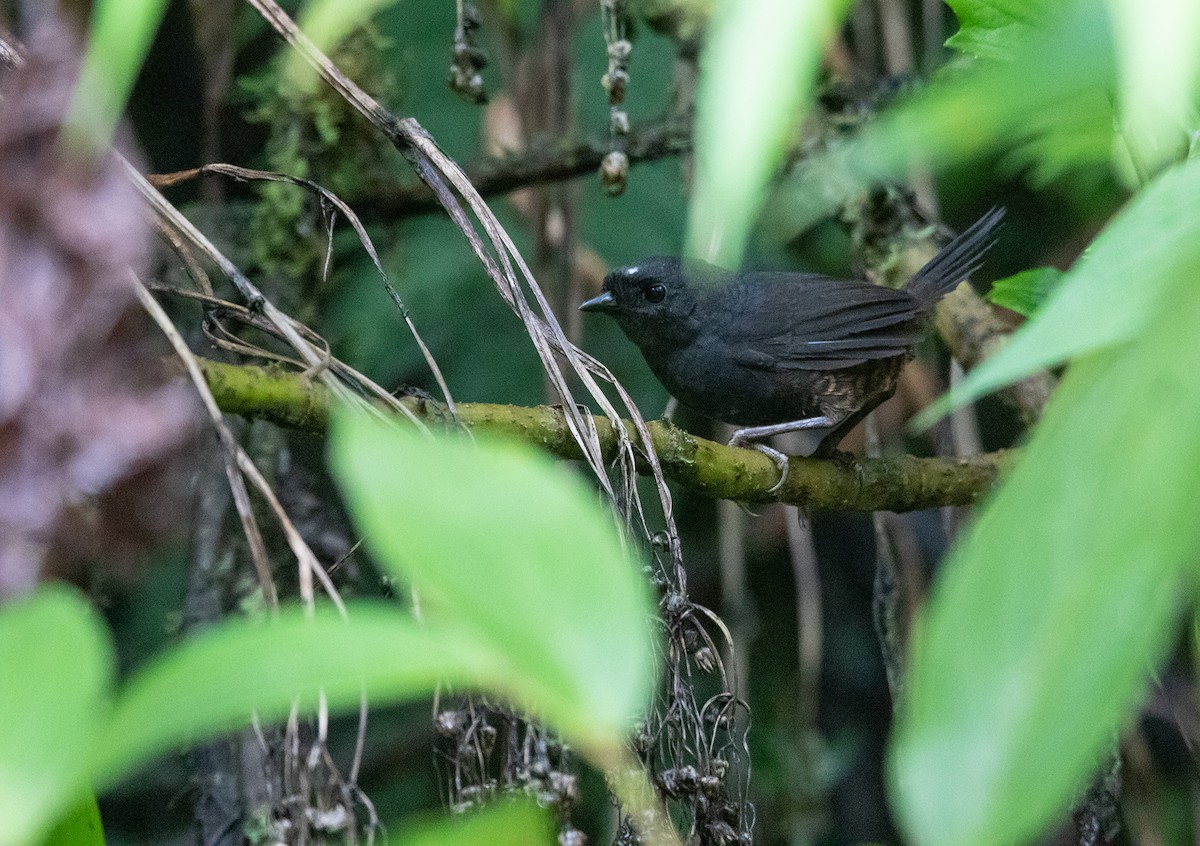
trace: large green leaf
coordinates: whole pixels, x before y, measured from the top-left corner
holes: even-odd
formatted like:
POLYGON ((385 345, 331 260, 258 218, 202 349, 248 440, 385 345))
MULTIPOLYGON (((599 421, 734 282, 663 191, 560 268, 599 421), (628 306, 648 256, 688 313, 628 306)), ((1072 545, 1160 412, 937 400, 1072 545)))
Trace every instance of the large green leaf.
POLYGON ((1200 124, 1196 111, 1196 97, 1200 83, 1200 4, 1192 0, 1104 0, 1113 21, 1119 71, 1119 109, 1123 126, 1123 139, 1127 144, 1141 174, 1154 173, 1164 165, 1179 158, 1187 143, 1188 137, 1200 124))
POLYGON ((997 355, 976 367, 958 387, 925 410, 916 420, 918 426, 929 424, 951 408, 969 402, 1030 373, 1093 350, 1126 342, 1147 329, 1175 280, 1200 266, 1200 218, 1194 212, 1196 196, 1200 196, 1200 160, 1192 160, 1165 172, 1120 213, 1056 287, 1052 296, 997 355))
POLYGON ((523 445, 486 438, 425 437, 367 417, 343 412, 335 418, 331 440, 331 464, 353 516, 379 563, 416 588, 428 620, 455 627, 491 649, 509 695, 540 714, 579 744, 610 753, 649 698, 655 667, 650 631, 652 609, 647 584, 622 544, 610 514, 574 472, 523 445))
POLYGON ((801 117, 801 105, 807 102, 819 65, 820 58, 848 3, 844 0, 725 0, 719 4, 709 28, 696 101, 695 155, 696 167, 686 245, 687 253, 730 268, 739 265, 749 232, 765 197, 766 187, 782 162, 791 131, 801 117))
POLYGON ((1048 21, 1062 5, 1061 0, 946 0, 959 20, 960 28, 946 43, 959 50, 982 58, 1008 60, 1018 56, 1030 37, 1046 27, 1048 21))
POLYGON ((1069 807, 1073 795, 1131 715, 1149 676, 1166 651, 1180 609, 1187 601, 1185 574, 1200 556, 1196 503, 1200 501, 1200 257, 1192 248, 1190 266, 1159 263, 1130 284, 1153 287, 1165 298, 1153 318, 1153 328, 1124 346, 1094 353, 1072 366, 1015 471, 949 561, 914 640, 909 693, 892 750, 890 772, 897 812, 914 842, 931 846, 1025 843, 1069 807))
POLYGON ((102 824, 96 797, 89 788, 85 793, 84 797, 75 804, 65 816, 61 817, 40 846, 104 846, 105 842, 102 824))
POLYGON ((1054 267, 1042 267, 1019 273, 994 282, 988 294, 989 301, 1027 317, 1032 315, 1048 297, 1062 279, 1063 273, 1054 267))
POLYGON ((63 587, 45 587, 29 598, 11 602, 0 610, 0 712, 0 845, 15 846, 37 842, 79 796, 86 779, 87 757, 96 729, 107 713, 114 660, 105 629, 86 602, 73 591, 63 587))
POLYGON ((325 607, 310 618, 300 608, 288 609, 272 620, 244 620, 227 623, 169 651, 140 670, 119 695, 112 718, 104 731, 93 769, 101 786, 125 774, 155 755, 248 723, 252 713, 269 722, 284 717, 295 702, 310 708, 323 690, 331 709, 342 710, 357 705, 363 687, 375 705, 428 694, 440 680, 495 689, 502 681, 490 672, 486 654, 454 634, 422 626, 392 606, 367 602, 349 604, 349 619, 343 619, 325 607))
MULTIPOLYGON (((875 183, 907 179, 915 165, 936 171, 988 156, 999 156, 1006 167, 1040 184, 1077 171, 1105 177, 1114 164, 1114 150, 1121 150, 1114 132, 1112 89, 1115 79, 1114 51, 1109 20, 1097 0, 1070 0, 1027 19, 1020 13, 1023 3, 1015 1, 1003 7, 1018 29, 1010 34, 999 21, 995 30, 974 31, 974 38, 995 37, 1003 49, 1003 61, 992 57, 949 68, 926 87, 899 101, 847 141, 831 141, 826 151, 804 156, 781 188, 764 218, 775 238, 789 239, 875 183)), ((983 4, 973 4, 982 14, 983 4)))

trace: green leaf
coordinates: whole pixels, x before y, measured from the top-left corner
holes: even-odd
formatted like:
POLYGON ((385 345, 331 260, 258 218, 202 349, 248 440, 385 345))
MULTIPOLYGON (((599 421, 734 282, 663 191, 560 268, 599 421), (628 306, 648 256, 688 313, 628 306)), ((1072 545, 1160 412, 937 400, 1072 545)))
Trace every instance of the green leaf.
MULTIPOLYGON (((763 215, 775 238, 789 239, 802 230, 806 222, 832 213, 840 204, 882 182, 907 179, 914 165, 937 171, 986 156, 1000 156, 1005 167, 1040 184, 1079 171, 1105 175, 1114 165, 1114 150, 1120 150, 1115 134, 1111 89, 1116 79, 1110 24, 1098 2, 1049 3, 1054 9, 1020 24, 1021 30, 1002 37, 1006 60, 979 60, 947 69, 930 84, 877 117, 847 141, 829 143, 827 152, 805 156, 783 186, 784 199, 770 210, 791 215, 800 210, 797 224, 763 215)), ((1014 2, 1003 7, 1015 14, 1022 4, 1014 2)))
MULTIPOLYGON (((306 5, 298 25, 319 51, 327 55, 331 53, 342 39, 369 21, 373 15, 397 0, 314 0, 306 5)), ((317 76, 298 51, 289 50, 284 74, 289 83, 303 89, 316 84, 317 76)))
POLYGON ((398 832, 387 839, 387 846, 503 846, 552 846, 556 842, 548 810, 539 808, 531 802, 515 802, 507 804, 493 805, 467 815, 420 824, 407 830, 393 826, 392 830, 398 832))
MULTIPOLYGON (((1166 654, 1184 598, 1185 577, 1200 557, 1200 530, 1193 515, 1200 493, 1200 294, 1200 256, 1193 247, 1190 266, 1162 262, 1138 273, 1134 284, 1155 288, 1163 298, 1150 330, 1123 346, 1094 353, 1072 366, 1014 472, 949 561, 914 638, 909 693, 892 749, 890 773, 896 809, 913 841, 928 846, 983 846, 1027 842, 1066 812, 1075 793, 1132 714, 1150 674, 1166 654)), ((1149 238, 1160 253, 1173 249, 1149 238)))
POLYGON ((1006 60, 1014 58, 1031 36, 1046 28, 1047 22, 1061 4, 1060 0, 960 0, 947 0, 959 21, 960 29, 947 41, 947 45, 966 53, 987 59, 1006 60))
POLYGON ((79 84, 73 95, 64 131, 68 143, 79 155, 90 156, 107 147, 166 7, 166 0, 99 0, 94 4, 92 26, 79 84))
POLYGON ((1179 159, 1186 148, 1188 135, 1200 125, 1195 107, 1200 79, 1200 3, 1187 0, 1105 0, 1113 23, 1119 71, 1118 101, 1124 138, 1142 175, 1156 172, 1168 163, 1179 159))
POLYGON ((104 846, 105 842, 100 814, 95 794, 88 790, 85 797, 76 804, 53 828, 41 846, 104 846))
POLYGON ((273 620, 243 620, 227 623, 171 650, 141 669, 122 690, 93 765, 98 784, 108 784, 158 754, 247 724, 253 712, 266 722, 283 718, 295 702, 310 708, 322 690, 334 711, 357 706, 364 685, 370 701, 381 704, 429 694, 439 681, 493 688, 501 682, 487 664, 487 656, 452 633, 420 625, 389 604, 361 602, 348 604, 349 619, 343 620, 329 608, 319 609, 311 619, 300 609, 288 609, 273 620))
POLYGON ((988 301, 1028 317, 1034 313, 1060 282, 1064 272, 1052 267, 1043 267, 1022 272, 995 282, 988 294, 988 301))
POLYGON ((522 705, 537 712, 582 747, 615 749, 633 717, 646 707, 655 673, 650 624, 652 609, 647 585, 622 543, 610 513, 600 506, 597 495, 571 470, 518 443, 485 438, 426 437, 377 420, 343 411, 334 418, 330 461, 352 515, 379 563, 416 588, 426 618, 457 629, 492 652, 507 681, 504 691, 522 705))
POLYGON ((977 366, 957 388, 924 410, 913 423, 915 427, 926 427, 945 413, 1040 369, 1055 365, 1090 351, 1124 343, 1146 330, 1172 282, 1200 265, 1200 219, 1194 213, 1195 197, 1200 195, 1200 160, 1191 161, 1165 172, 1131 202, 1100 235, 1081 259, 1066 274, 1050 298, 997 355, 977 366))
POLYGON ((0 714, 0 845, 15 846, 39 841, 80 794, 87 773, 87 753, 92 745, 97 728, 106 715, 114 661, 106 630, 87 603, 74 591, 61 586, 43 587, 31 597, 8 603, 0 613, 0 714))
POLYGON ((767 184, 782 163, 793 127, 803 115, 801 109, 808 100, 825 47, 848 5, 847 0, 722 0, 714 15, 702 56, 696 104, 695 153, 695 177, 686 242, 686 253, 731 268, 739 265, 749 233, 765 197, 767 184))

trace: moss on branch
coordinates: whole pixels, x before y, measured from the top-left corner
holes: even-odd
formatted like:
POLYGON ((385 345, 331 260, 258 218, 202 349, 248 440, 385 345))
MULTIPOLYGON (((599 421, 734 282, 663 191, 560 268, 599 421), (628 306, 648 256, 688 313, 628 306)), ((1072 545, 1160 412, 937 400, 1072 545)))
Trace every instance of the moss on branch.
MULTIPOLYGON (((844 461, 791 458, 787 484, 776 494, 768 493, 779 477, 773 461, 755 450, 730 447, 692 435, 665 421, 652 421, 648 425, 653 445, 667 478, 712 497, 754 503, 778 500, 811 509, 912 511, 931 507, 973 504, 989 493, 1015 454, 1008 451, 957 459, 921 458, 910 456, 844 461)), ((315 433, 324 433, 332 401, 327 389, 302 375, 275 367, 234 365, 198 359, 218 405, 226 412, 315 433)), ((520 439, 566 460, 582 458, 560 410, 549 406, 525 407, 482 403, 458 404, 458 418, 463 425, 520 439)), ((402 400, 415 415, 432 422, 449 420, 444 404, 411 396, 402 400)), ((616 454, 617 438, 609 420, 597 417, 596 426, 607 459, 616 454)), ((632 423, 621 421, 634 438, 632 423)), ((639 471, 648 471, 639 460, 639 471)))

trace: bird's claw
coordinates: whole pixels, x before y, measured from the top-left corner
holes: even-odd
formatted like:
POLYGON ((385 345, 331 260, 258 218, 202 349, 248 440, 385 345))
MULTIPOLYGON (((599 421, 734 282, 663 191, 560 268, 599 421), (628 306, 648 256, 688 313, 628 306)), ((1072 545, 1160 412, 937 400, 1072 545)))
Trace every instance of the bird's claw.
POLYGON ((789 457, 782 453, 760 442, 750 440, 735 434, 727 444, 732 447, 753 449, 762 453, 772 460, 780 471, 780 477, 774 485, 767 490, 767 494, 775 494, 779 492, 787 481, 789 470, 789 457))

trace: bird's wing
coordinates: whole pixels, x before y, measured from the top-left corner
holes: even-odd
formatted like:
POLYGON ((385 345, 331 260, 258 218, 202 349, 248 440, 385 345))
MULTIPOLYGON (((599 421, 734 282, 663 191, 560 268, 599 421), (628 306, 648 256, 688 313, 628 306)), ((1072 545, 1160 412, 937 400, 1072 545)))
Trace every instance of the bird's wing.
POLYGON ((785 370, 790 369, 817 370, 846 368, 867 361, 903 355, 923 337, 922 306, 908 293, 862 282, 845 282, 818 275, 771 273, 752 273, 740 278, 736 293, 725 301, 732 306, 722 322, 723 338, 738 362, 753 369, 785 370))

